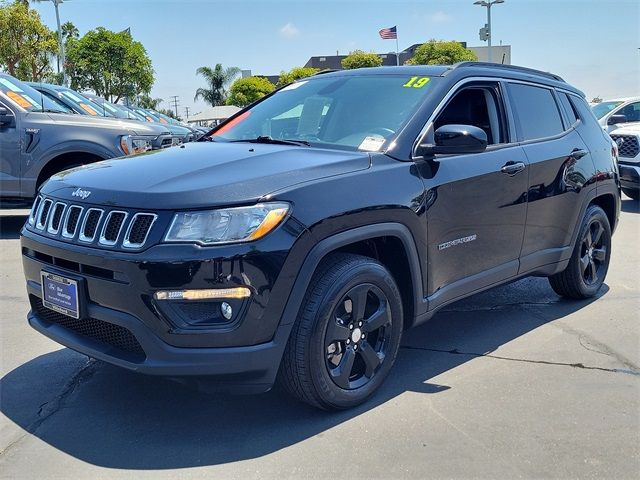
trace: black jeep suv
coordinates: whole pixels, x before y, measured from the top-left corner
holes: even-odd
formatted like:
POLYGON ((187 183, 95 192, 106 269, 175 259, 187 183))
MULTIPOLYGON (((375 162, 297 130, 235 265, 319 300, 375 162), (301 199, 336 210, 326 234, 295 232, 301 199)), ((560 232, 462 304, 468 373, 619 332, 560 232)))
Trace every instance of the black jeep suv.
POLYGON ((555 292, 570 299, 594 296, 605 280, 611 252, 611 234, 618 220, 620 204, 616 146, 597 123, 581 92, 554 75, 524 68, 464 62, 454 66, 383 67, 321 74, 290 84, 241 111, 197 143, 129 158, 105 161, 60 173, 43 185, 22 234, 22 254, 31 309, 27 319, 36 330, 79 352, 139 372, 171 376, 208 376, 221 387, 251 392, 269 391, 277 378, 297 398, 324 409, 352 407, 364 401, 381 385, 394 364, 403 330, 426 321, 445 305, 476 292, 529 275, 547 276, 555 292))

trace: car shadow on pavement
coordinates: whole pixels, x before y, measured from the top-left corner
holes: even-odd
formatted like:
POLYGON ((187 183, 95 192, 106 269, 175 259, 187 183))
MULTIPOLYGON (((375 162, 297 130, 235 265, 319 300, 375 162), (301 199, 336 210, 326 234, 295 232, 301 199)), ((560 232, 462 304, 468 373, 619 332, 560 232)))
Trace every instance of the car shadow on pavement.
POLYGON ((20 231, 27 219, 27 216, 23 215, 4 215, 0 217, 0 240, 18 239, 20 236, 20 231))
MULTIPOLYGON (((10 419, 26 431, 57 449, 85 462, 109 468, 153 470, 223 464, 267 455, 315 436, 321 436, 331 428, 371 411, 406 392, 435 395, 452 387, 429 382, 432 378, 485 354, 547 323, 585 307, 591 301, 566 301, 555 296, 544 279, 530 278, 480 294, 452 305, 434 317, 430 322, 407 332, 395 366, 384 385, 370 401, 355 409, 338 412, 323 412, 294 401, 277 389, 259 396, 236 396, 207 394, 168 379, 136 374, 99 362, 87 361, 85 357, 65 348, 36 358, 18 367, 0 380, 0 410, 10 419), (67 368, 71 377, 56 384, 51 373, 67 368)), ((605 285, 599 296, 605 295, 608 289, 605 285)))

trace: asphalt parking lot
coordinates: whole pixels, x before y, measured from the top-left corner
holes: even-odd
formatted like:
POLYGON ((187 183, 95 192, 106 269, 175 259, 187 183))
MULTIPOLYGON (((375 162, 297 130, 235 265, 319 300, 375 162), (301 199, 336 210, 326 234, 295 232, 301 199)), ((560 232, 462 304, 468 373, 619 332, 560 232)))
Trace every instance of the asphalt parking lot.
POLYGON ((226 478, 639 478, 640 462, 640 207, 625 197, 606 284, 597 300, 576 302, 558 299, 543 278, 526 279, 473 297, 453 305, 425 325, 405 333, 403 348, 391 376, 374 400, 352 411, 326 414, 295 402, 277 390, 260 396, 228 396, 207 394, 166 379, 138 375, 91 360, 51 341, 31 329, 24 320, 28 309, 22 275, 18 231, 25 219, 25 211, 0 211, 1 290, 0 477, 6 479, 226 478))

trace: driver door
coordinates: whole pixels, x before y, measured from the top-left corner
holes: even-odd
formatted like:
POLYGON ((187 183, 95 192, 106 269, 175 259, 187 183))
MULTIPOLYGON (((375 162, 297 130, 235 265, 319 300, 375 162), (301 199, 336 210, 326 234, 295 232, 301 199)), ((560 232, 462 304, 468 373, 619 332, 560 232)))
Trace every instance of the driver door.
POLYGON ((432 163, 434 172, 432 178, 425 179, 427 198, 429 280, 428 285, 431 308, 516 275, 524 234, 527 204, 528 174, 528 161, 522 148, 511 141, 509 122, 499 82, 467 84, 455 93, 436 117, 431 132, 443 125, 456 124, 471 125, 481 128, 487 135, 489 145, 483 153, 452 155, 437 155, 432 163))

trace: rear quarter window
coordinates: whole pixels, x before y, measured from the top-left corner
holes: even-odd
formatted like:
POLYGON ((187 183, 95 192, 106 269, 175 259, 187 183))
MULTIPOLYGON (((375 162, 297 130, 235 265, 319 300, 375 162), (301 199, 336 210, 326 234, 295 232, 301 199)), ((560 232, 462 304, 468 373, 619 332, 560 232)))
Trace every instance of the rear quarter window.
POLYGON ((547 88, 528 85, 511 83, 509 86, 509 91, 515 117, 519 125, 519 135, 523 141, 539 139, 560 134, 564 131, 561 115, 556 102, 552 91, 547 88))

